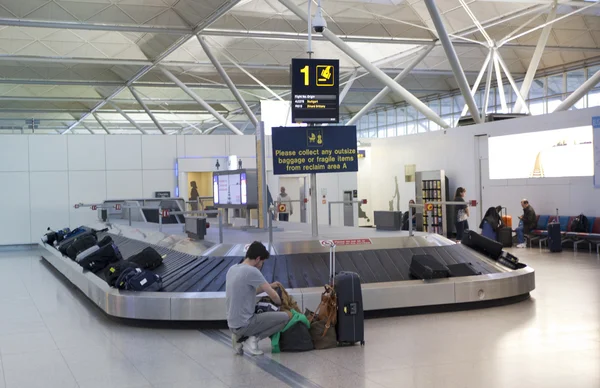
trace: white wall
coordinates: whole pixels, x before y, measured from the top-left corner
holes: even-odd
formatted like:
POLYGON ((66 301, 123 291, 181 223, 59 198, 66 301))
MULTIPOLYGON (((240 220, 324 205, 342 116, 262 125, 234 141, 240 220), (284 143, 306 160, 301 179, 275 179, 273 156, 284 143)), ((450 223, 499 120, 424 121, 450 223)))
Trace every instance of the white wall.
POLYGON ((195 161, 205 161, 211 172, 214 167, 214 155, 226 159, 229 154, 241 155, 246 168, 255 168, 255 136, 133 136, 69 135, 65 136, 47 135, 0 135, 0 203, 4 204, 0 221, 0 245, 36 243, 47 228, 75 227, 96 220, 97 213, 88 209, 73 209, 75 203, 100 203, 107 199, 152 198, 155 191, 170 191, 174 196, 177 183, 175 173, 175 164, 178 158, 186 158, 189 168, 197 167, 195 161))
MULTIPOLYGON (((451 197, 458 186, 467 188, 467 199, 479 199, 481 190, 484 210, 491 206, 501 205, 506 207, 514 219, 521 214, 520 199, 527 196, 538 214, 554 214, 557 207, 562 215, 575 215, 583 213, 589 216, 600 216, 600 189, 593 189, 593 177, 491 180, 487 176, 487 135, 492 136, 557 129, 587 125, 591 125, 591 117, 600 115, 600 107, 490 123, 417 135, 383 139, 368 139, 372 146, 366 148, 367 157, 359 165, 359 194, 367 193, 370 204, 364 208, 370 210, 366 213, 372 218, 372 210, 386 210, 395 190, 393 177, 398 176, 402 211, 406 211, 408 201, 415 196, 414 183, 404 183, 404 165, 416 164, 416 171, 445 170, 450 180, 451 197), (481 185, 479 181, 479 170, 480 158, 483 172, 481 185), (480 141, 477 135, 484 135, 480 141)), ((471 228, 477 229, 481 217, 473 211, 469 221, 471 228)), ((510 157, 509 149, 506 158, 510 157)))

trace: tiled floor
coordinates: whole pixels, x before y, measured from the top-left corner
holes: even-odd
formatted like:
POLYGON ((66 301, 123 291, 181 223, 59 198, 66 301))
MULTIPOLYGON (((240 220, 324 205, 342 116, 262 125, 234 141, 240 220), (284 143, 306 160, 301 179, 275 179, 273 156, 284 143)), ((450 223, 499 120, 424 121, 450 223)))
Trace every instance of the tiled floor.
POLYGON ((529 301, 504 307, 462 312, 368 320, 366 324, 366 346, 293 354, 270 355, 268 342, 261 343, 268 355, 253 359, 234 356, 229 348, 226 333, 218 331, 147 329, 127 326, 106 318, 80 294, 66 283, 41 260, 39 251, 1 251, 0 257, 0 388, 91 388, 100 387, 123 388, 170 388, 273 387, 298 386, 335 388, 388 387, 487 387, 545 387, 600 387, 600 260, 596 255, 565 253, 552 255, 535 249, 518 250, 519 257, 536 269, 537 288, 529 301))

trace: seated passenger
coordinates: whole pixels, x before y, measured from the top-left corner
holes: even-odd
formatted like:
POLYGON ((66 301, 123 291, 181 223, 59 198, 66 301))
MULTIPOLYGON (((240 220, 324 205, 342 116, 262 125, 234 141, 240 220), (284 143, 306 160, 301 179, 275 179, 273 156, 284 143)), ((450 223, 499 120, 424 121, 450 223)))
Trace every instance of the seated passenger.
MULTIPOLYGON (((403 214, 402 225, 402 230, 409 230, 409 211, 407 211, 403 214)), ((413 230, 417 229, 416 228, 416 210, 414 207, 412 210, 412 218, 413 230)), ((410 210, 410 205, 414 205, 415 201, 411 199, 409 202, 409 208, 410 210)))
POLYGON ((524 236, 528 234, 533 230, 537 229, 537 217, 535 212, 533 208, 529 203, 527 199, 524 199, 520 202, 523 209, 523 216, 519 216, 520 221, 518 226, 515 231, 516 231, 518 242, 517 248, 526 248, 525 238, 524 236))
POLYGON ((491 239, 497 240, 497 236, 498 230, 503 226, 502 221, 498 211, 498 208, 490 207, 486 212, 480 224, 479 228, 482 229, 482 235, 491 239))
POLYGON ((277 282, 269 284, 260 271, 264 263, 270 255, 265 246, 259 242, 253 242, 249 247, 242 263, 232 266, 228 271, 226 277, 226 305, 228 326, 232 332, 232 344, 236 354, 243 355, 243 343, 247 345, 246 350, 253 355, 260 355, 264 353, 258 348, 258 342, 282 330, 291 318, 286 312, 267 312, 255 315, 256 295, 265 291, 276 305, 281 305, 281 300, 278 293, 272 288, 281 285, 277 282), (239 341, 247 336, 245 342, 239 341))

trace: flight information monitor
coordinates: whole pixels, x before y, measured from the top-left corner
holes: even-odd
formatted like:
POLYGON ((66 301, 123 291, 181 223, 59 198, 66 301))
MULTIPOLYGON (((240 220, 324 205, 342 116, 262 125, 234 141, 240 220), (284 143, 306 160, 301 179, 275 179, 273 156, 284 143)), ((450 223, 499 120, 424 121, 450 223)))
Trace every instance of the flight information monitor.
POLYGON ((313 59, 302 59, 296 58, 292 59, 291 72, 292 96, 292 122, 297 123, 339 123, 339 60, 313 59))

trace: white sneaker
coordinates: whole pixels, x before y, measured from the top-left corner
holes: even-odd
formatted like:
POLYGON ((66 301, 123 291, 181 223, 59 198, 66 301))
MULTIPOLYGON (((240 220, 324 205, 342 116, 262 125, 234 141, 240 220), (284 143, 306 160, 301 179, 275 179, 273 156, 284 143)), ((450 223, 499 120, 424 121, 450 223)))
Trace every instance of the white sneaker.
POLYGON ((519 244, 515 247, 520 248, 525 248, 527 247, 525 243, 520 243, 522 244, 519 244))
POLYGON ((263 351, 259 349, 258 344, 258 340, 259 339, 254 336, 250 336, 245 342, 248 346, 246 347, 246 351, 252 355, 256 356, 264 354, 263 353, 263 351))
POLYGON ((232 345, 234 352, 238 355, 243 355, 243 342, 239 342, 240 337, 234 334, 233 333, 231 337, 232 345))

